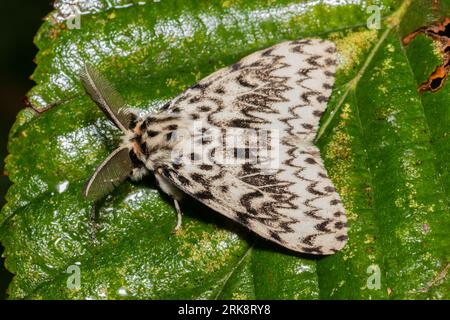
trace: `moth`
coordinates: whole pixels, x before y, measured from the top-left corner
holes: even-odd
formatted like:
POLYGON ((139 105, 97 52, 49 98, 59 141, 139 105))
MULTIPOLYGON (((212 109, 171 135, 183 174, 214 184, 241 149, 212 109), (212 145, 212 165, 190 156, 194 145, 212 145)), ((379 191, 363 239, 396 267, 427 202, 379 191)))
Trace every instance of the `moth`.
POLYGON ((173 198, 178 217, 175 230, 180 229, 182 218, 180 204, 183 194, 188 194, 219 213, 243 225, 260 236, 297 252, 321 255, 334 254, 347 243, 347 225, 345 211, 339 195, 328 176, 318 149, 313 143, 321 116, 324 112, 335 80, 336 50, 334 43, 319 38, 284 42, 254 53, 234 64, 212 74, 186 90, 154 113, 142 115, 138 110, 128 108, 121 97, 101 74, 88 65, 84 66, 80 78, 87 93, 123 134, 122 143, 100 164, 86 184, 83 193, 86 198, 96 201, 102 198, 127 178, 138 180, 150 173, 154 174, 161 190, 173 198))

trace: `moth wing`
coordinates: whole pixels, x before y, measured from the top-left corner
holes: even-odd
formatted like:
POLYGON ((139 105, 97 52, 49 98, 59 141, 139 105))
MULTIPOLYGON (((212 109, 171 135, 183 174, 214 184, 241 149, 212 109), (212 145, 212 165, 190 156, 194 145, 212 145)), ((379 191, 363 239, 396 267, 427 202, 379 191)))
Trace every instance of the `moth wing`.
POLYGON ((126 110, 125 103, 120 95, 103 75, 94 68, 88 64, 85 64, 80 74, 80 79, 86 92, 97 105, 120 130, 127 133, 130 121, 130 117, 126 110))
POLYGON ((83 194, 85 198, 96 201, 102 198, 108 194, 129 176, 133 168, 133 164, 130 158, 128 148, 118 148, 111 153, 94 172, 84 187, 83 194))
POLYGON ((328 99, 331 94, 335 78, 336 60, 336 50, 333 42, 319 39, 306 39, 304 40, 283 42, 267 49, 256 52, 244 58, 235 64, 217 71, 190 88, 166 105, 161 111, 165 113, 181 114, 184 119, 198 121, 204 121, 208 127, 214 127, 226 129, 232 127, 269 130, 278 129, 282 135, 295 138, 304 141, 313 141, 317 133, 321 116, 326 108, 328 99))
POLYGON ((208 164, 164 165, 163 175, 183 191, 220 213, 238 222, 263 237, 295 251, 314 254, 333 254, 345 245, 347 238, 347 227, 345 211, 340 198, 327 174, 326 170, 322 162, 318 148, 311 144, 304 144, 300 147, 289 147, 288 152, 292 155, 283 166, 273 171, 262 169, 257 165, 246 164, 239 166, 225 166, 208 164))
MULTIPOLYGON (((183 191, 228 217, 239 222, 263 237, 296 251, 315 254, 331 254, 342 248, 347 241, 347 229, 345 213, 341 200, 326 172, 318 148, 312 144, 317 132, 320 117, 324 111, 333 86, 336 61, 334 44, 328 41, 311 39, 283 43, 255 53, 227 68, 218 71, 187 90, 163 108, 161 112, 179 114, 187 123, 187 127, 191 127, 190 137, 176 147, 181 148, 195 141, 196 147, 219 150, 225 145, 222 139, 198 139, 194 121, 200 121, 205 129, 227 130, 236 129, 278 132, 278 167, 269 173, 259 164, 232 165, 214 162, 168 163, 164 165, 164 175, 183 191)), ((248 135, 245 130, 239 137, 244 146, 244 154, 253 152, 245 148, 248 135)), ((213 154, 211 149, 203 154, 213 154)), ((197 157, 193 154, 191 160, 197 157)))

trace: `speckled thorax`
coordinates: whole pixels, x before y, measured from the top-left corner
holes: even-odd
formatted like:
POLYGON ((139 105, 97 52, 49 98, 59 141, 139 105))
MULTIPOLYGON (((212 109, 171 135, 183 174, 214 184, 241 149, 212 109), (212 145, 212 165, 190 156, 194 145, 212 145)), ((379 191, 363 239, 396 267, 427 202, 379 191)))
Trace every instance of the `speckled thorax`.
POLYGON ((123 144, 127 146, 130 151, 130 156, 136 169, 146 169, 153 171, 160 165, 169 160, 170 152, 176 142, 176 133, 180 126, 180 117, 155 114, 150 114, 144 117, 136 116, 133 112, 130 124, 130 132, 123 137, 123 144))

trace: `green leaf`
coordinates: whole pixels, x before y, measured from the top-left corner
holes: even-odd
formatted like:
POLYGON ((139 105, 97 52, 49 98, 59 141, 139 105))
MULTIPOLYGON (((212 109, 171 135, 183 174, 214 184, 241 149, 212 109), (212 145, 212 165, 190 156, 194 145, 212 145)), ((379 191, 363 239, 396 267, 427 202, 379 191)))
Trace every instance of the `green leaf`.
MULTIPOLYGON (((419 94, 416 87, 440 61, 429 38, 418 37, 407 47, 402 47, 401 38, 415 29, 447 14, 448 0, 439 8, 429 8, 424 1, 398 0, 321 2, 284 0, 164 1, 100 0, 85 2, 79 29, 69 29, 61 10, 50 14, 34 39, 39 51, 34 79, 37 83, 28 96, 35 110, 54 107, 40 114, 28 108, 20 113, 10 134, 7 170, 13 183, 0 216, 0 239, 5 248, 6 266, 15 276, 9 288, 10 298, 71 299, 171 299, 175 298, 232 299, 425 299, 450 299, 448 235, 450 231, 448 150, 450 125, 448 109, 450 99, 448 82, 439 92, 419 94), (82 198, 81 189, 95 168, 119 144, 120 134, 82 90, 77 71, 85 62, 93 65, 109 78, 130 106, 154 110, 200 79, 252 52, 285 40, 322 36, 337 42, 340 63, 335 87, 317 139, 329 173, 343 199, 349 218, 349 242, 342 252, 326 257, 316 257, 293 253, 256 237, 192 199, 183 202, 184 224, 180 236, 170 234, 176 222, 175 211, 170 200, 158 191, 152 177, 140 183, 125 182, 100 204, 98 226, 91 224, 91 204, 82 198), (372 4, 378 5, 383 17, 381 30, 367 29, 366 22, 371 13, 365 9, 372 4), (79 266, 80 288, 71 286, 74 274, 70 266, 79 266)), ((57 1, 63 6, 69 1, 57 1)))

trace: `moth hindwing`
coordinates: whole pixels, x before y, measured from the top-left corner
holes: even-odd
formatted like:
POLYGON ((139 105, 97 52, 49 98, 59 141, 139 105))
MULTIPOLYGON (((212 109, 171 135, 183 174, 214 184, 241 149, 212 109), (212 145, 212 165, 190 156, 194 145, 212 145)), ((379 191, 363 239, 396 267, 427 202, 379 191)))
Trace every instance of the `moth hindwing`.
POLYGON ((178 200, 177 190, 181 190, 222 214, 236 221, 263 237, 295 251, 313 254, 331 254, 341 249, 347 241, 347 228, 345 210, 321 159, 319 150, 313 143, 335 79, 336 60, 335 45, 319 38, 285 42, 252 54, 229 67, 219 70, 187 90, 167 104, 157 113, 138 118, 135 126, 121 147, 130 151, 131 158, 132 176, 138 178, 147 170, 155 174, 163 190, 178 200))

